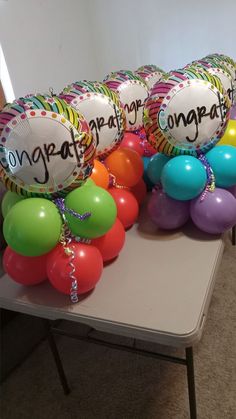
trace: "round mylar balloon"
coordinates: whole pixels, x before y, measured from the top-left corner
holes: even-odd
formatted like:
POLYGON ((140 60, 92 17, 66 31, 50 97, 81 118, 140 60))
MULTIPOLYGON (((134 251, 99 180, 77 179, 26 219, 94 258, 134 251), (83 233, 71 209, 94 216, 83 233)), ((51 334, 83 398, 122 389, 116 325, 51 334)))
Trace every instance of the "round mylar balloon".
POLYGON ((213 61, 225 65, 230 72, 233 80, 234 88, 234 101, 235 99, 236 81, 236 63, 233 59, 228 56, 221 54, 214 53, 204 57, 204 60, 212 62, 213 61))
POLYGON ((135 75, 136 74, 144 80, 148 86, 149 89, 151 89, 154 85, 157 82, 166 74, 163 70, 155 65, 145 65, 140 67, 135 71, 135 75))
POLYGON ((212 75, 217 76, 220 80, 229 97, 230 100, 233 101, 234 91, 234 80, 231 73, 227 67, 222 63, 218 61, 209 59, 208 61, 202 60, 195 61, 193 62, 189 65, 184 68, 194 67, 202 69, 209 72, 212 75))
POLYGON ((120 70, 122 71, 113 72, 106 77, 104 82, 109 88, 117 93, 119 97, 121 103, 124 109, 126 117, 126 130, 133 131, 139 129, 143 126, 143 111, 144 103, 148 95, 148 87, 145 81, 131 71, 120 70))
POLYGON ((125 126, 125 116, 117 95, 104 84, 99 82, 80 81, 67 86, 59 96, 64 99, 75 109, 83 114, 87 121, 96 141, 96 145, 97 149, 96 156, 100 158, 104 158, 118 146, 123 137, 125 126))
POLYGON ((164 78, 154 86, 145 104, 144 113, 144 123, 149 142, 156 150, 168 155, 190 154, 195 156, 202 152, 206 152, 218 142, 224 131, 229 116, 231 103, 219 79, 205 71, 200 71, 193 68, 172 71, 167 78, 164 78))
POLYGON ((66 193, 78 186, 90 175, 95 151, 95 144, 89 127, 83 116, 67 105, 65 101, 56 97, 38 95, 21 98, 6 106, 0 114, 0 164, 1 168, 0 175, 1 179, 9 190, 27 196, 35 196, 39 195, 49 197, 62 191, 66 193))

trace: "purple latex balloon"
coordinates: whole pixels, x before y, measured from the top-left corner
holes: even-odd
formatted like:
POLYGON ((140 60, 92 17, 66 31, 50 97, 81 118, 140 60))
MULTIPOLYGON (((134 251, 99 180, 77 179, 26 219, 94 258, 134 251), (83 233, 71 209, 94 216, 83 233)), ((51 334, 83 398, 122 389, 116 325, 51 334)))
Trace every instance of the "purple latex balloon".
POLYGON ((233 193, 233 195, 236 199, 236 186, 233 186, 226 189, 229 191, 232 195, 233 193))
POLYGON ((236 104, 235 104, 233 105, 232 105, 230 113, 230 119, 232 120, 236 120, 236 104))
POLYGON ((179 201, 171 198, 161 189, 154 192, 149 202, 148 207, 148 211, 149 215, 152 220, 159 228, 164 229, 171 230, 179 227, 185 224, 189 218, 190 214, 190 205, 189 201, 179 201))
POLYGON ((192 200, 190 207, 190 214, 193 221, 197 226, 200 229, 208 233, 215 234, 220 234, 232 228, 236 223, 236 200, 234 196, 229 191, 220 188, 216 188, 214 192, 208 192, 203 200, 201 202, 201 197, 192 200))

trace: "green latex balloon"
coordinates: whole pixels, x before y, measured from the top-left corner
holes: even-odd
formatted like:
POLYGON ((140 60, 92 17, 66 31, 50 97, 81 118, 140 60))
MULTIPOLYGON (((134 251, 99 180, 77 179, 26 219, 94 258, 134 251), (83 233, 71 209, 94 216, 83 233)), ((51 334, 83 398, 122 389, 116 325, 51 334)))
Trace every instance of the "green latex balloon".
POLYGON ((70 229, 74 235, 89 239, 98 237, 103 235, 111 228, 115 221, 117 213, 117 210, 115 202, 111 195, 104 189, 96 186, 91 186, 89 187, 81 187, 76 189, 68 194, 65 200, 65 204, 67 208, 72 209, 81 215, 87 212, 91 212, 91 216, 85 220, 81 220, 67 213, 65 215, 70 229))
POLYGON ((90 178, 88 178, 82 186, 83 187, 87 187, 96 186, 95 182, 90 178))
POLYGON ((27 256, 39 256, 48 252, 54 248, 59 240, 62 226, 62 220, 59 212, 56 206, 51 201, 41 198, 29 198, 19 202, 14 205, 5 218, 3 225, 3 231, 6 242, 13 250, 22 255, 27 256))
POLYGON ((25 198, 13 192, 9 191, 7 191, 4 195, 3 197, 1 206, 2 212, 3 217, 5 218, 8 213, 13 206, 18 202, 23 200, 25 198))

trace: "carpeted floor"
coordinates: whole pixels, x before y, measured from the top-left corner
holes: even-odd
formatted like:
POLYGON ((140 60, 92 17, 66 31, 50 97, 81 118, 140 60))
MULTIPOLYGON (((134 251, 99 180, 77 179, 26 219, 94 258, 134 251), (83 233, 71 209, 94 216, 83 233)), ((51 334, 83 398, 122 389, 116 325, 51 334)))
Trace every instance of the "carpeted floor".
MULTIPOLYGON (((58 344, 72 391, 66 398, 62 393, 47 342, 43 342, 34 352, 7 380, 2 386, 1 419, 144 419, 182 419, 189 418, 185 367, 171 364, 77 341, 60 336, 58 344)), ((203 337, 199 345, 195 347, 195 372, 199 419, 236 419, 236 413, 236 249, 228 241, 218 276, 203 337)), ((125 339, 113 337, 120 342, 125 339)), ((146 344, 139 342, 140 348, 146 344)), ((152 349, 158 348, 152 344, 152 349)))

